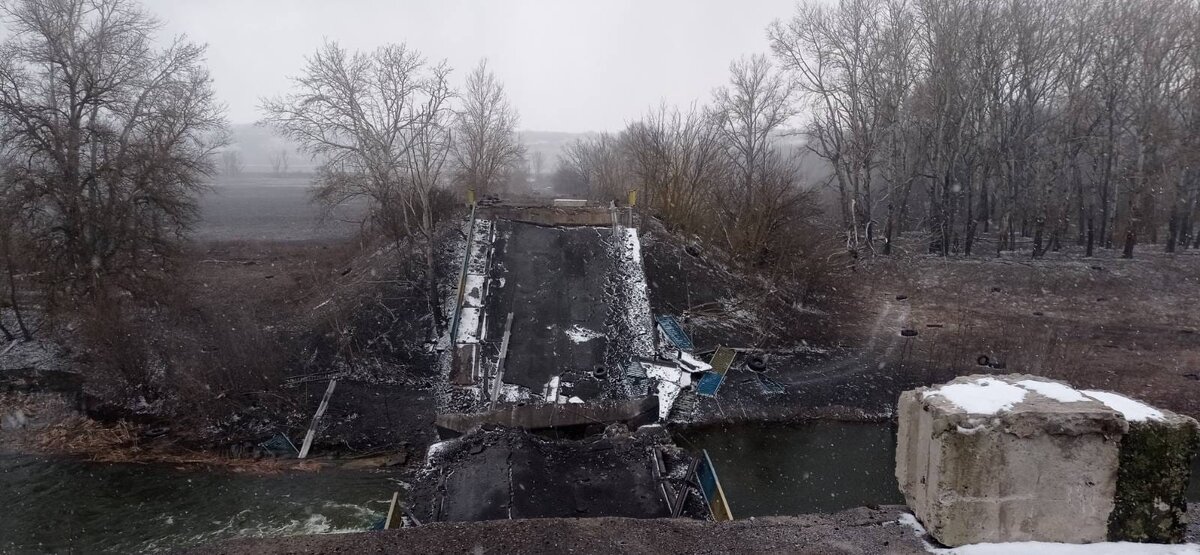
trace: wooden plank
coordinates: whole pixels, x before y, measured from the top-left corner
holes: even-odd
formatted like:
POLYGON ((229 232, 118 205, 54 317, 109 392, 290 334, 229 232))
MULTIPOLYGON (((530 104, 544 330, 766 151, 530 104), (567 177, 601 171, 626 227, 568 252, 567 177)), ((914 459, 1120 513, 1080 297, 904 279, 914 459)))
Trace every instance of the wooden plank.
POLYGON ((307 432, 301 449, 298 458, 302 459, 306 458, 309 452, 315 436, 316 428, 320 419, 327 409, 329 401, 337 384, 337 379, 331 379, 307 432))
POLYGON ((465 294, 464 288, 470 259, 472 251, 476 218, 476 206, 472 202, 470 217, 470 222, 465 245, 464 256, 457 289, 455 308, 452 321, 449 337, 452 345, 457 341, 457 334, 460 321, 462 304, 465 294))
POLYGON ((399 515, 397 512, 399 497, 399 491, 394 492, 390 502, 389 507, 383 529, 386 530, 399 526, 395 526, 399 520, 399 515))
MULTIPOLYGON (((685 475, 684 482, 679 491, 672 509, 672 518, 679 518, 682 513, 686 500, 687 495, 689 491, 689 487, 695 479, 697 469, 700 462, 699 458, 693 458, 687 473, 685 475)), ((700 484, 696 484, 696 488, 700 488, 700 484)))
POLYGON ((496 400, 499 397, 503 374, 504 364, 506 360, 507 351, 509 343, 513 318, 513 313, 509 312, 506 319, 505 329, 500 349, 491 399, 490 408, 494 408, 496 400))

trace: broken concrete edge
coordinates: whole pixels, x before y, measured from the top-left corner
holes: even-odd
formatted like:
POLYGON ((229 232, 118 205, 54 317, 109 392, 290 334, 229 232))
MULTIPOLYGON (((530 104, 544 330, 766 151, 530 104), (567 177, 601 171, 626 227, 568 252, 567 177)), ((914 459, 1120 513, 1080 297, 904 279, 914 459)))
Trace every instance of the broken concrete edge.
POLYGON ((652 396, 634 400, 593 402, 578 404, 571 403, 537 404, 509 404, 482 413, 451 413, 438 415, 435 422, 438 429, 460 434, 465 434, 487 425, 530 430, 538 430, 621 423, 633 428, 654 422, 659 411, 659 399, 652 396))
POLYGON ((1113 510, 1109 517, 1109 539, 1113 541, 1164 543, 1182 543, 1186 532, 1188 507, 1186 493, 1191 472, 1192 459, 1200 448, 1200 427, 1194 419, 1164 411, 1165 420, 1149 420, 1141 422, 1131 422, 1128 433, 1122 438, 1119 452, 1118 475, 1113 510))
POLYGON ((1196 420, 1147 406, 1123 396, 1096 391, 1078 392, 1066 384, 1035 376, 1013 374, 1002 376, 964 376, 938 387, 909 390, 900 396, 896 475, 907 502, 937 540, 951 546, 980 542, 1034 540, 1085 543, 1108 540, 1128 541, 1180 542, 1186 530, 1186 491, 1191 462, 1200 439, 1196 420), (990 400, 979 396, 990 388, 998 395, 990 400))
POLYGON ((479 213, 490 219, 501 219, 544 226, 554 226, 611 227, 612 223, 611 211, 608 207, 590 206, 577 207, 557 206, 494 206, 484 207, 480 206, 479 213))

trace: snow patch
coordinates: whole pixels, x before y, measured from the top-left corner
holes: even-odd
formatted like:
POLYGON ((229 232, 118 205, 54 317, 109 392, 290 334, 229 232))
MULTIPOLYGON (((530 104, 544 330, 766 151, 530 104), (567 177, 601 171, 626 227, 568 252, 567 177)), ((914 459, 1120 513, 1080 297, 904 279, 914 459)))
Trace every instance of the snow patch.
POLYGON ((1118 394, 1108 392, 1092 390, 1085 390, 1081 392, 1094 399, 1123 414, 1126 420, 1140 422, 1151 420, 1164 420, 1165 416, 1161 411, 1140 402, 1118 394))
POLYGON ((909 527, 921 541, 925 552, 942 555, 1010 555, 1014 554, 1031 555, 1200 555, 1200 545, 1192 544, 1175 545, 1122 542, 1106 542, 1087 544, 1075 544, 1038 542, 979 543, 953 548, 943 548, 935 547, 926 540, 927 532, 913 514, 904 513, 898 519, 898 524, 909 527))
POLYGON ((658 380, 657 390, 659 399, 659 420, 666 420, 669 415, 675 401, 683 389, 691 385, 691 374, 677 367, 643 362, 647 377, 658 380))
POLYGON ((561 383, 561 376, 553 376, 543 388, 543 397, 547 403, 558 403, 559 391, 561 383))
POLYGON ((1027 394, 1027 390, 993 378, 981 378, 970 382, 945 385, 935 390, 927 391, 923 394, 923 400, 933 396, 942 396, 963 411, 972 414, 994 415, 1002 411, 1006 411, 1022 401, 1027 394))
POLYGON ((632 356, 650 357, 654 351, 653 339, 655 326, 652 320, 650 304, 648 298, 648 290, 644 271, 640 240, 635 228, 620 228, 619 251, 620 261, 618 268, 622 275, 623 286, 628 303, 624 316, 626 327, 632 339, 632 356))
POLYGON ((584 343, 604 336, 603 334, 583 327, 579 325, 576 325, 571 328, 564 331, 564 332, 571 341, 577 344, 584 343))
POLYGON ((479 343, 480 322, 482 309, 475 307, 464 307, 461 309, 457 339, 457 343, 464 344, 479 343))
POLYGON ((684 366, 688 367, 688 371, 695 373, 712 370, 712 366, 694 357, 691 353, 680 351, 679 354, 679 359, 684 366))
POLYGON ((457 440, 448 440, 431 444, 427 449, 426 458, 426 465, 431 466, 434 459, 439 456, 457 440))
POLYGON ((464 302, 464 307, 481 307, 484 299, 486 277, 482 275, 468 274, 465 279, 464 286, 465 293, 464 302))

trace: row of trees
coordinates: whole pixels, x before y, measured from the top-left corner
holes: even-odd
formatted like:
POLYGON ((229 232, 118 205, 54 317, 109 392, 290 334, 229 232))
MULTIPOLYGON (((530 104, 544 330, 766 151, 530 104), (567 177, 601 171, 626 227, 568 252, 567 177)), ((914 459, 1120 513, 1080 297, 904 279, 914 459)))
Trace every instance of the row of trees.
POLYGON ((802 259, 811 245, 811 235, 805 233, 817 212, 816 201, 810 189, 802 186, 798 151, 781 140, 787 122, 795 115, 792 83, 776 70, 766 56, 744 57, 730 64, 730 81, 714 93, 711 103, 685 108, 659 106, 617 134, 603 134, 571 143, 560 157, 556 180, 559 188, 604 199, 623 199, 628 189, 639 190, 639 202, 670 225, 724 246, 743 263, 784 273, 794 270, 791 263, 802 259))
POLYGON ((805 130, 809 149, 828 163, 839 213, 852 248, 880 244, 889 253, 897 232, 921 228, 929 233, 929 251, 944 254, 979 250, 980 241, 994 241, 995 252, 1017 248, 1026 237, 1035 257, 1071 241, 1085 246, 1090 256, 1095 245, 1120 245, 1128 258, 1139 240, 1164 241, 1167 251, 1200 245, 1195 228, 1200 189, 1200 9, 1192 0, 843 0, 836 5, 817 2, 802 4, 791 19, 768 29, 773 52, 795 84, 812 116, 805 130))
MULTIPOLYGON (((50 311, 59 306, 110 312, 127 297, 151 303, 169 283, 185 233, 196 217, 198 195, 217 171, 240 172, 242 160, 228 146, 228 128, 203 61, 205 48, 180 38, 158 47, 160 23, 130 0, 0 0, 0 24, 7 34, 0 44, 0 271, 0 293, 12 317, 0 317, 0 332, 7 338, 31 335, 18 303, 18 278, 37 286, 50 311)), ((265 124, 299 143, 319 164, 316 197, 332 206, 362 198, 369 203, 371 228, 397 243, 413 237, 425 245, 432 313, 437 315, 432 236, 439 208, 447 206, 451 181, 484 194, 523 161, 524 151, 514 131, 519 120, 496 76, 482 62, 467 78, 461 94, 451 83, 451 68, 444 62, 433 63, 405 45, 389 45, 370 52, 352 53, 329 42, 309 58, 291 93, 262 101, 265 124)), ((270 161, 276 173, 287 172, 288 158, 284 151, 270 161)))
POLYGON ((26 339, 30 333, 18 305, 17 275, 35 277, 48 306, 103 310, 125 296, 149 293, 173 267, 179 239, 196 214, 194 199, 214 170, 214 154, 225 145, 223 108, 216 100, 203 60, 204 48, 180 38, 161 47, 153 38, 160 23, 133 4, 119 0, 0 1, 0 19, 7 36, 0 44, 0 241, 7 306, 26 339))
POLYGON ((508 100, 503 87, 484 60, 470 73, 461 94, 450 84, 451 69, 445 61, 432 62, 406 45, 388 45, 370 52, 350 52, 330 41, 309 58, 303 74, 293 79, 293 92, 262 101, 263 123, 295 142, 318 162, 315 197, 330 208, 361 199, 369 206, 369 224, 398 245, 406 238, 416 238, 424 245, 429 306, 436 326, 440 324, 440 304, 437 291, 434 231, 440 211, 450 203, 448 190, 451 180, 484 195, 524 160, 524 150, 514 131, 520 119, 508 100))

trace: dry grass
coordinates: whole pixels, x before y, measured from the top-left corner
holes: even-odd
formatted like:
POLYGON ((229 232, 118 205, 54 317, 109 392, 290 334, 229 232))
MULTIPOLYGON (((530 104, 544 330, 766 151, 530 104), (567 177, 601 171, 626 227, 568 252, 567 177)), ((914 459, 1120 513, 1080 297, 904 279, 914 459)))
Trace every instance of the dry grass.
MULTIPOLYGON (((1111 389, 1193 417, 1200 416, 1200 351, 1200 254, 1165 255, 1144 247, 1133 261, 1106 256, 1088 259, 1069 253, 1052 253, 1044 260, 1033 261, 1024 256, 948 259, 914 255, 871 261, 861 289, 865 304, 878 309, 886 303, 907 304, 911 310, 907 326, 920 334, 902 349, 906 371, 923 373, 931 382, 956 374, 1026 372, 1064 380, 1082 387, 1111 389), (987 356, 993 367, 978 365, 980 356, 987 356), (896 295, 908 297, 897 302, 896 295)), ((864 330, 860 333, 895 334, 896 330, 864 330)))

